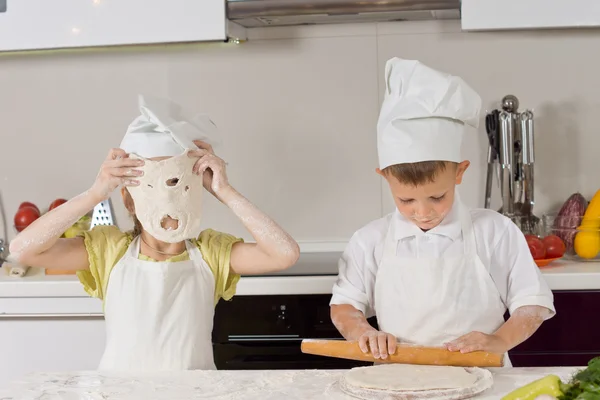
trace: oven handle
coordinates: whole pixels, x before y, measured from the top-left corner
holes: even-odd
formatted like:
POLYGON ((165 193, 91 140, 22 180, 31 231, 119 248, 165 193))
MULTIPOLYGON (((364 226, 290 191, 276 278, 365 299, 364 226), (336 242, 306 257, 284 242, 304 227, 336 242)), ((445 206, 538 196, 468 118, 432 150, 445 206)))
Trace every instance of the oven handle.
POLYGON ((327 365, 331 366, 333 365, 346 366, 354 362, 350 360, 335 358, 311 356, 311 358, 302 358, 283 360, 276 357, 275 358, 263 357, 260 361, 252 360, 252 356, 238 356, 228 360, 224 360, 224 364, 230 369, 242 370, 247 369, 256 369, 257 365, 261 369, 297 369, 300 365, 302 369, 314 369, 320 366, 327 365))

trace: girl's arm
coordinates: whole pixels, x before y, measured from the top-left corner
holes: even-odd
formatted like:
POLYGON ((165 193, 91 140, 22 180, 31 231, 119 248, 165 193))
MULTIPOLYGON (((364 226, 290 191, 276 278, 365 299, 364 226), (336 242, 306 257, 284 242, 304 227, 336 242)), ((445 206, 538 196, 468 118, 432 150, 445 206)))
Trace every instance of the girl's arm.
POLYGON ((129 160, 125 151, 118 149, 112 149, 103 164, 94 184, 90 189, 40 217, 19 234, 10 244, 10 253, 20 264, 48 269, 84 270, 89 268, 88 255, 82 238, 60 238, 64 232, 99 203, 109 197, 113 190, 122 184, 135 185, 140 183, 130 178, 141 175, 141 171, 132 169, 143 164, 142 160, 129 160))
POLYGON ((201 141, 194 142, 201 149, 189 152, 190 157, 200 157, 194 168, 194 173, 203 174, 205 187, 223 203, 228 206, 241 221, 257 243, 237 243, 233 245, 230 262, 232 271, 239 274, 258 274, 286 269, 293 265, 297 261, 300 251, 296 241, 272 219, 256 207, 229 184, 226 174, 224 161, 215 155, 210 145, 201 141))

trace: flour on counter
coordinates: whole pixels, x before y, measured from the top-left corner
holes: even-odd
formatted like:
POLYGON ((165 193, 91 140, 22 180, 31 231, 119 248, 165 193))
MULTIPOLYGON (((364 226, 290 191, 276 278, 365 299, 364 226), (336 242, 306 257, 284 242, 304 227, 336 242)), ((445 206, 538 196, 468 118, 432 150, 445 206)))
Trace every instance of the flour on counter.
POLYGON ((130 375, 88 372, 75 375, 59 374, 38 374, 26 380, 15 382, 9 395, 0 390, 0 400, 165 400, 188 399, 239 400, 295 400, 316 399, 349 400, 347 396, 334 387, 339 373, 330 371, 245 371, 234 378, 230 371, 187 371, 156 374, 130 375))
MULTIPOLYGON (((340 379, 347 371, 342 370, 328 371, 322 370, 264 371, 197 371, 165 372, 150 374, 103 373, 95 372, 61 373, 38 373, 29 375, 5 387, 0 388, 0 400, 193 400, 197 399, 226 400, 354 400, 357 398, 346 394, 340 389, 340 379)), ((506 368, 490 369, 494 377, 494 386, 475 396, 479 400, 496 400, 518 387, 552 373, 556 374, 566 381, 578 368, 556 367, 554 368, 506 368)))

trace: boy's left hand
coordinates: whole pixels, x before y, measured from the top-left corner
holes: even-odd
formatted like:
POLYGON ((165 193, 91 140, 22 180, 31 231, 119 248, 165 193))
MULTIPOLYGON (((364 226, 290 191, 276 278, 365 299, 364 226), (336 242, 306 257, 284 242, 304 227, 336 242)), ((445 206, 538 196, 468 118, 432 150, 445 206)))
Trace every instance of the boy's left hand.
POLYGON ((215 155, 212 146, 204 141, 196 140, 193 142, 198 146, 199 150, 191 150, 187 153, 189 157, 199 157, 193 168, 193 172, 196 174, 203 174, 203 184, 206 189, 217 198, 222 191, 230 187, 226 172, 226 164, 222 159, 215 155))
POLYGON ((508 346, 502 338, 494 334, 490 335, 480 332, 475 331, 468 334, 464 335, 453 341, 445 344, 445 347, 450 351, 459 351, 462 353, 468 353, 476 351, 484 351, 498 354, 502 354, 508 351, 508 346))

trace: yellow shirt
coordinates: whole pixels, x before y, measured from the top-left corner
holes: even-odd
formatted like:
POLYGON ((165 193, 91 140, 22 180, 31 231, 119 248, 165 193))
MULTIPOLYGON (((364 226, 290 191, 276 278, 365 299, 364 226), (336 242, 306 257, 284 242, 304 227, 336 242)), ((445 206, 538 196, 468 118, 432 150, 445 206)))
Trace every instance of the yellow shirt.
MULTIPOLYGON (((98 298, 104 301, 111 271, 126 252, 133 239, 131 233, 123 233, 115 226, 98 226, 82 234, 89 259, 89 270, 78 271, 77 275, 85 290, 90 296, 98 298)), ((230 257, 233 244, 243 240, 231 235, 207 229, 196 239, 191 242, 199 248, 204 260, 210 268, 215 278, 215 293, 214 297, 216 305, 220 298, 230 300, 234 295, 240 276, 230 272, 230 257)), ((188 252, 184 252, 167 260, 173 262, 189 260, 188 252)), ((147 261, 156 261, 139 253, 138 258, 147 261)))

